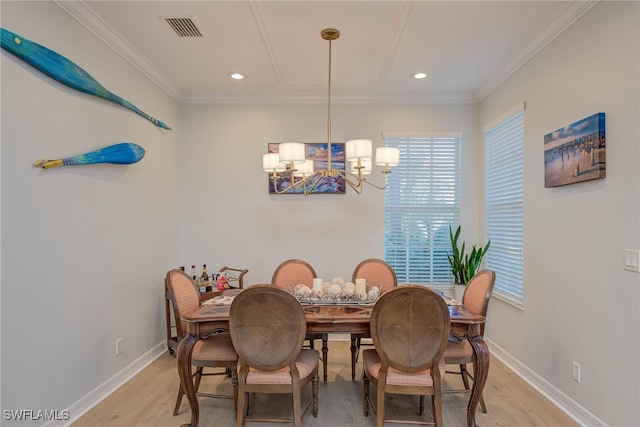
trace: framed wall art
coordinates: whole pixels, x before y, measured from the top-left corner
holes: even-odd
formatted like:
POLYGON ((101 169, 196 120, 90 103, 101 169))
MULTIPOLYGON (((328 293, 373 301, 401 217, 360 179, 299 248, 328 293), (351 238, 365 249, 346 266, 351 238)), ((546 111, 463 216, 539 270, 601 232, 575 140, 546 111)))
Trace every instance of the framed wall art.
POLYGON ((597 113, 548 134, 544 135, 544 162, 545 188, 561 186, 586 181, 605 178, 606 174, 606 148, 605 125, 605 113, 597 113))
MULTIPOLYGON (((313 161, 314 171, 327 169, 328 157, 328 143, 305 143, 305 158, 313 161)), ((343 177, 338 176, 336 177, 328 177, 322 178, 315 188, 314 193, 334 194, 345 194, 345 184, 343 177)), ((345 167, 345 143, 331 143, 331 161, 333 169, 344 171, 345 167)), ((283 193, 277 193, 274 189, 274 180, 272 174, 268 174, 268 186, 270 194, 303 194, 304 192, 302 187, 298 189, 291 189, 283 193)), ((284 189, 290 186, 290 176, 289 172, 278 172, 277 184, 279 189, 284 189)), ((268 143, 268 153, 277 153, 279 144, 275 143, 268 143)), ((307 184, 307 188, 311 186, 315 180, 307 184)), ((289 169, 289 164, 286 168, 289 169)))

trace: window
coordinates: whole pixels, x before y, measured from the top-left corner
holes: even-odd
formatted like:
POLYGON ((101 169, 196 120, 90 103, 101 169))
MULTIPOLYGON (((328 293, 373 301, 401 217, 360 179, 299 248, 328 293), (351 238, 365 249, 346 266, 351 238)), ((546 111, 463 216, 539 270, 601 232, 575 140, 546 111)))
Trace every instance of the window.
POLYGON ((496 272, 494 295, 518 307, 523 308, 523 236, 524 232, 523 215, 524 149, 524 104, 520 104, 484 128, 486 144, 486 237, 491 240, 491 246, 485 258, 485 265, 496 272))
POLYGON ((425 136, 384 134, 385 145, 400 148, 400 164, 392 169, 389 185, 385 191, 385 259, 395 270, 399 283, 414 283, 423 284, 452 283, 453 279, 447 257, 450 248, 449 225, 456 227, 459 221, 459 182, 461 133, 448 133, 425 136))

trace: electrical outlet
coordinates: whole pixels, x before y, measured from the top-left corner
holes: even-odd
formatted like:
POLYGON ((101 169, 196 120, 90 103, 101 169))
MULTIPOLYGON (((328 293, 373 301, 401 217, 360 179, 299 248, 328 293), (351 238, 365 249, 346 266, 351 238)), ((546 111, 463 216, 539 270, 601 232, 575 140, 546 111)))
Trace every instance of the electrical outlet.
POLYGON ((630 271, 636 272, 640 272, 640 251, 633 249, 624 249, 624 269, 630 271))
POLYGON ((120 355, 122 352, 122 338, 118 338, 116 341, 116 356, 120 355))
POLYGON ((580 384, 581 380, 581 366, 576 361, 572 362, 572 374, 573 380, 580 384))

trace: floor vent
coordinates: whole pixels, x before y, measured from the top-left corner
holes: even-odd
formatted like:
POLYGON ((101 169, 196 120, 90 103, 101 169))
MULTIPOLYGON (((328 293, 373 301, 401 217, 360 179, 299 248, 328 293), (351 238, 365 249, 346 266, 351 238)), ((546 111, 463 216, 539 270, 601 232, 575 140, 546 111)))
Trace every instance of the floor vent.
POLYGON ((173 17, 164 18, 165 22, 174 30, 179 37, 203 37, 201 33, 193 21, 189 18, 173 17))

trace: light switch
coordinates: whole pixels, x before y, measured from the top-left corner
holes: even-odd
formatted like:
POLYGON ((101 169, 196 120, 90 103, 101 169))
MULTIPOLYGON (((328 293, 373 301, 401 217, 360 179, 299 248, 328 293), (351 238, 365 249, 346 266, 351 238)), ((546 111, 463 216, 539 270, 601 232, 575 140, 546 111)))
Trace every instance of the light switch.
POLYGON ((640 251, 631 249, 624 249, 624 269, 629 271, 640 272, 640 251))

